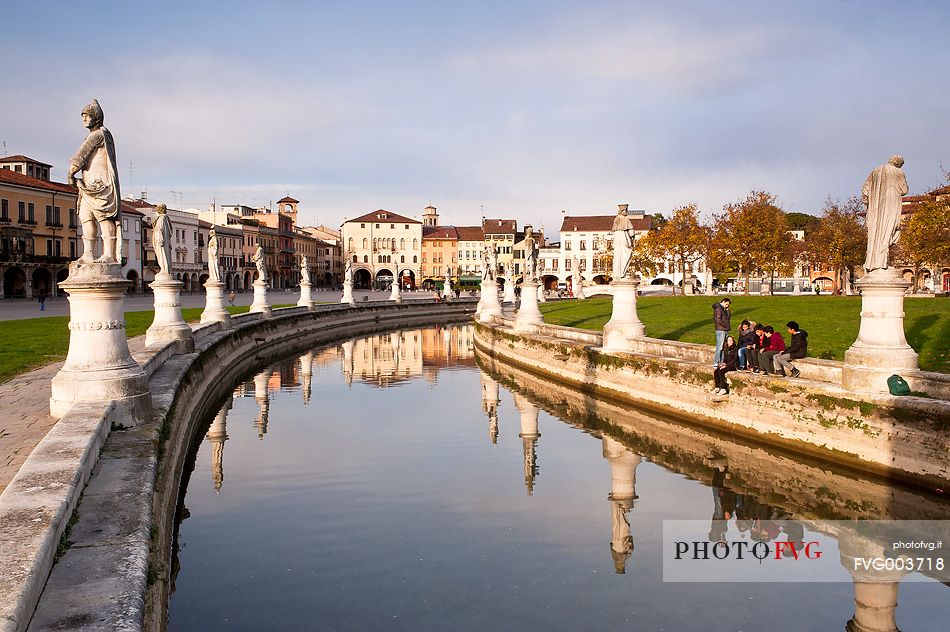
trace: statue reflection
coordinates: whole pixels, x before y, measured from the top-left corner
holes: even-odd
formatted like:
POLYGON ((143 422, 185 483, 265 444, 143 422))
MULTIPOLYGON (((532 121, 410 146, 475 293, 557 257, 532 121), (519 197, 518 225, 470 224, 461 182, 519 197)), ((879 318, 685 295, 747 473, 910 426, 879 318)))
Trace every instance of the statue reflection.
POLYGON ((620 443, 606 435, 602 435, 603 457, 609 462, 611 473, 611 491, 608 498, 611 503, 611 538, 610 547, 616 574, 624 574, 626 563, 633 551, 634 545, 627 513, 633 508, 638 497, 635 490, 636 482, 636 470, 642 459, 640 455, 632 453, 620 443))
POLYGON ((526 491, 529 496, 533 494, 534 482, 539 473, 536 452, 536 444, 540 434, 538 430, 538 422, 539 408, 533 404, 525 397, 517 393, 513 393, 515 405, 520 414, 520 427, 521 431, 519 435, 523 441, 524 476, 526 491))
POLYGON ((489 424, 489 436, 492 444, 497 444, 498 428, 498 406, 500 401, 499 394, 499 384, 485 373, 481 371, 480 378, 481 376, 483 411, 488 414, 489 424))
POLYGON ((401 331, 397 330, 390 335, 391 345, 393 356, 393 374, 394 376, 398 375, 400 367, 400 357, 401 341, 402 335, 401 331))
POLYGON ((342 342, 341 347, 343 352, 342 365, 343 373, 347 386, 351 386, 352 384, 354 369, 354 359, 353 354, 354 342, 352 339, 342 342))
POLYGON ((259 406, 259 415, 256 422, 256 426, 258 430, 258 436, 261 440, 267 432, 268 417, 269 411, 269 395, 268 384, 271 373, 269 368, 255 375, 254 379, 255 389, 255 399, 259 406))
POLYGON ((847 623, 845 627, 846 632, 899 632, 896 621, 896 612, 898 601, 899 584, 908 572, 900 570, 871 570, 855 569, 856 558, 879 558, 888 557, 890 553, 886 545, 854 534, 838 534, 838 545, 841 563, 851 574, 854 585, 855 614, 847 623))
POLYGON ((206 435, 206 440, 210 442, 212 446, 212 478, 216 494, 220 492, 223 482, 223 454, 224 444, 228 437, 226 430, 226 423, 227 415, 233 404, 233 399, 230 393, 212 422, 206 435))
POLYGON ((304 405, 308 404, 311 396, 312 374, 312 366, 314 358, 314 351, 309 351, 300 357, 300 364, 302 388, 302 396, 304 405))

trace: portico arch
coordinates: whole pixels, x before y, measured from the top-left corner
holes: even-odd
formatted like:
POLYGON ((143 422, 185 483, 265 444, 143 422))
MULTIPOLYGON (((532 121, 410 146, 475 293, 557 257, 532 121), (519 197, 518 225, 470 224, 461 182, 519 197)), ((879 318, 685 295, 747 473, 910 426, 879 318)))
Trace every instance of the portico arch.
POLYGON ((4 296, 8 298, 24 297, 26 288, 26 276, 24 271, 16 266, 8 268, 4 273, 3 282, 4 296))
POLYGON ((32 291, 34 296, 50 296, 52 293, 52 275, 48 269, 44 268, 37 268, 32 275, 32 291))
POLYGON ((363 268, 361 268, 354 271, 353 275, 354 283, 354 287, 358 289, 369 289, 372 282, 372 276, 370 270, 363 268))

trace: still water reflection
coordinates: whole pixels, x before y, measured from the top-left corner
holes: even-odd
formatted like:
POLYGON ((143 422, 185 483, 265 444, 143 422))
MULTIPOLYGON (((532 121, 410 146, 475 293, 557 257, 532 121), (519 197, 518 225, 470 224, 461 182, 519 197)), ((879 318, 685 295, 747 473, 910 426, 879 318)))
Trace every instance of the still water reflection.
POLYGON ((701 539, 739 538, 766 541, 798 534, 799 521, 826 518, 946 518, 950 511, 941 500, 863 480, 596 401, 512 369, 479 370, 473 350, 471 325, 397 331, 305 351, 251 375, 220 406, 196 455, 181 514, 174 592, 170 603, 169 630, 536 630, 845 630, 892 630, 895 622, 904 630, 947 630, 950 612, 947 587, 935 581, 900 584, 900 608, 896 610, 897 584, 867 587, 836 562, 833 570, 846 580, 838 583, 663 583, 661 542, 663 519, 704 519, 701 539))

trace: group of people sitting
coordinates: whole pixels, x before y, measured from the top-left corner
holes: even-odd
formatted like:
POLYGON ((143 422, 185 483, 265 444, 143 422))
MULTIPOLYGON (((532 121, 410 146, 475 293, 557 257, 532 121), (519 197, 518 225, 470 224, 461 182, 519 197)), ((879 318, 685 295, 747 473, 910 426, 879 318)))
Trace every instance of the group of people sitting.
POLYGON ((739 370, 767 375, 774 374, 784 377, 798 378, 801 372, 792 364, 793 360, 807 357, 807 332, 801 328, 796 321, 790 321, 785 325, 790 338, 788 346, 780 333, 771 326, 763 325, 747 320, 743 320, 738 331, 738 340, 732 335, 727 336, 723 346, 721 363, 714 370, 715 383, 714 394, 729 394, 729 385, 725 376, 726 372, 739 370))

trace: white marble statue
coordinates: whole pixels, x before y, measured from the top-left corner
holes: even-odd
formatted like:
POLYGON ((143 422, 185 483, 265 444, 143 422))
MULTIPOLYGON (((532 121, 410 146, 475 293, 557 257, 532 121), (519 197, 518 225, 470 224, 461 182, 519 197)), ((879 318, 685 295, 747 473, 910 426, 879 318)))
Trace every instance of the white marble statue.
POLYGON ((627 215, 628 204, 621 204, 612 226, 613 236, 613 264, 612 273, 613 279, 618 280, 625 278, 632 274, 630 270, 634 243, 634 232, 632 223, 627 215))
POLYGON ((494 281, 497 268, 497 248, 493 242, 485 244, 483 251, 483 263, 484 267, 483 276, 483 281, 494 281))
POLYGON ((268 279, 264 252, 262 247, 259 243, 256 250, 251 260, 256 264, 258 275, 258 279, 265 283, 268 279))
POLYGON ((537 279, 537 273, 539 250, 537 241, 533 234, 532 226, 525 226, 524 248, 526 263, 526 275, 528 278, 537 279))
POLYGON ((301 267, 300 271, 301 275, 302 283, 307 284, 311 284, 311 277, 310 273, 308 260, 306 256, 303 256, 301 262, 301 267))
POLYGON ((864 269, 869 272, 878 269, 887 269, 888 263, 889 247, 897 242, 899 235, 902 196, 908 192, 908 187, 904 173, 901 168, 905 162, 900 155, 894 155, 885 164, 874 169, 867 178, 862 188, 862 198, 867 207, 866 223, 868 231, 868 241, 864 269))
POLYGON ((581 272, 580 264, 580 260, 576 254, 574 253, 572 267, 573 265, 573 276, 577 285, 581 285, 583 280, 583 276, 581 272))
POLYGON ((209 282, 218 283, 221 281, 221 277, 220 266, 218 256, 218 239, 214 227, 209 230, 208 243, 208 260, 209 282))
POLYGON ((343 275, 344 283, 351 285, 353 284, 352 260, 348 257, 344 260, 344 271, 343 275))
POLYGON ((453 292, 451 276, 451 269, 447 267, 444 280, 444 294, 448 295, 453 292))
POLYGON ((120 190, 114 142, 110 131, 103 126, 104 118, 103 112, 98 102, 94 100, 82 110, 83 125, 90 130, 85 140, 71 160, 67 175, 68 184, 77 186, 79 199, 78 214, 82 224, 84 251, 80 261, 93 261, 95 249, 101 232, 103 243, 102 256, 95 261, 110 263, 117 262, 121 256, 120 190))
POLYGON ((172 230, 171 221, 167 215, 167 208, 165 204, 159 204, 156 208, 157 215, 153 225, 152 240, 152 244, 160 271, 156 276, 166 278, 170 277, 170 268, 171 248, 172 230))

